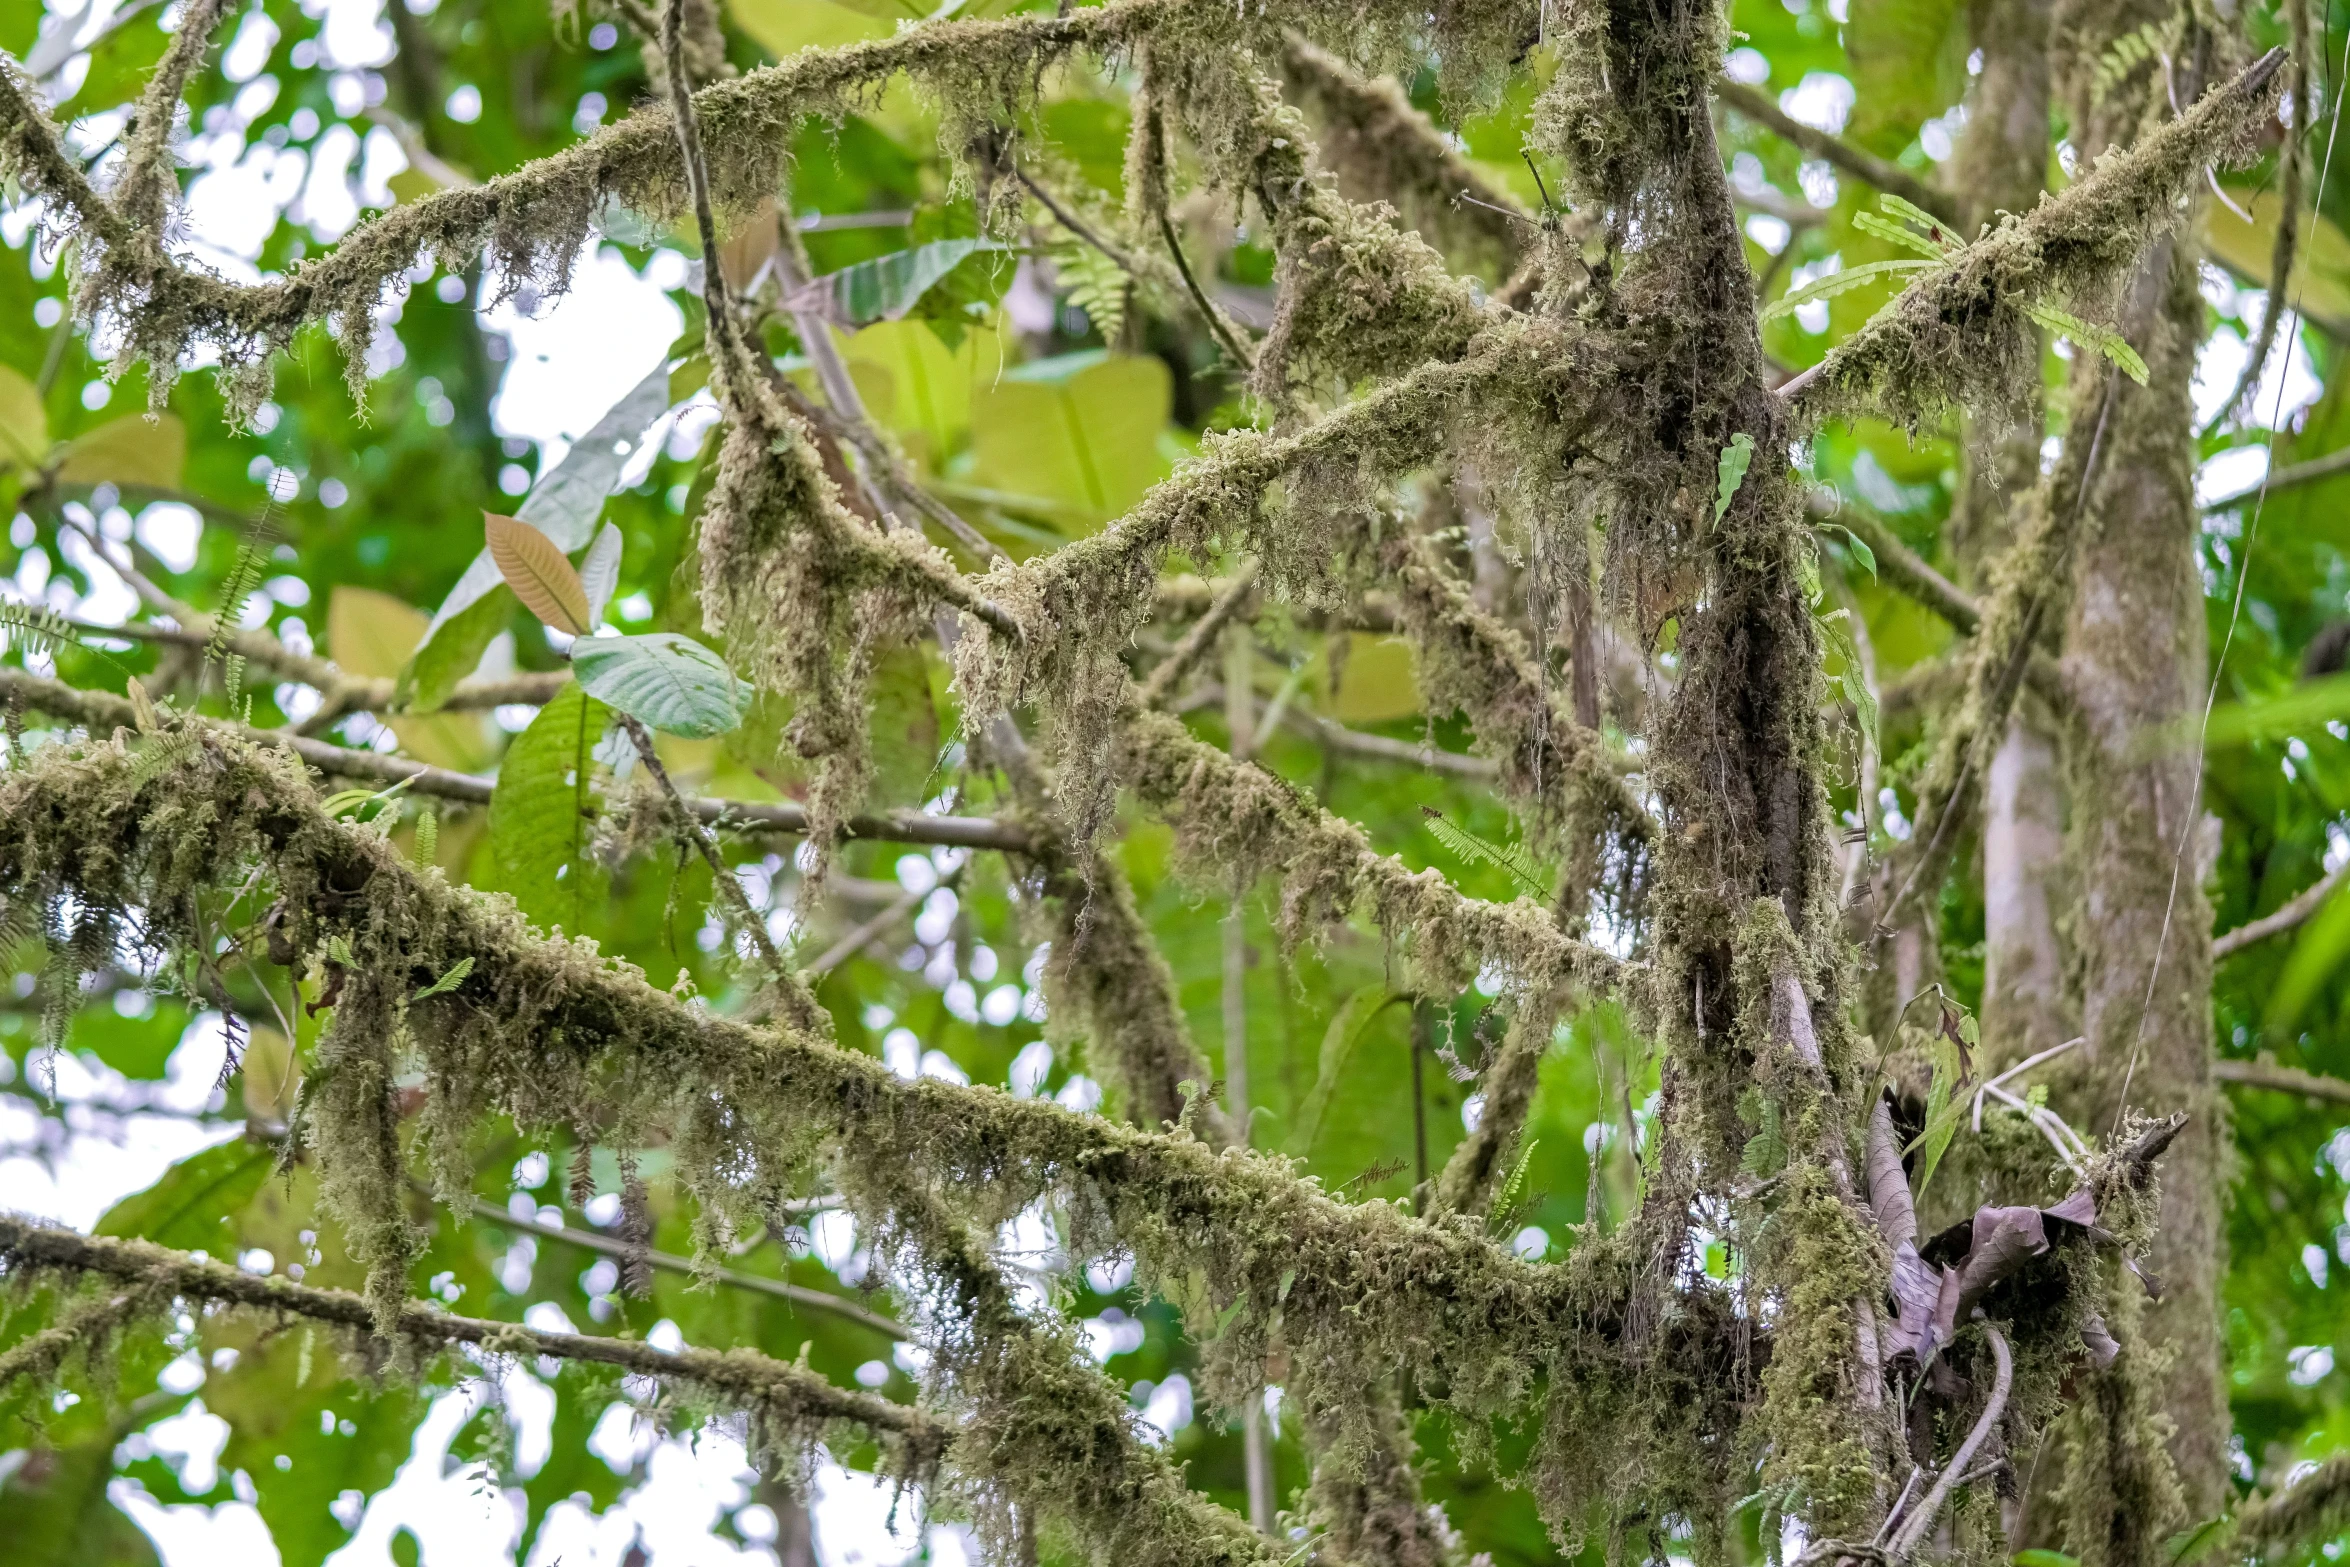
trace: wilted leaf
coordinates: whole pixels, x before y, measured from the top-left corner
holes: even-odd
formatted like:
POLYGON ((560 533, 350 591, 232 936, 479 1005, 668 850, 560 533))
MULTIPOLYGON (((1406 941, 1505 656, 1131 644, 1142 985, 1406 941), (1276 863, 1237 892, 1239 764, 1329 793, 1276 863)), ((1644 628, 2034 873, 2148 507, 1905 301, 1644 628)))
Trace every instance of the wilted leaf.
POLYGON ((575 636, 584 636, 590 628, 587 593, 579 575, 552 539, 533 525, 493 514, 485 514, 485 530, 489 552, 507 586, 535 616, 552 628, 575 636))
POLYGON ((573 669, 582 687, 611 706, 655 728, 691 738, 709 738, 739 725, 746 696, 734 674, 712 650, 687 637, 670 632, 635 636, 586 638, 573 648, 573 669))

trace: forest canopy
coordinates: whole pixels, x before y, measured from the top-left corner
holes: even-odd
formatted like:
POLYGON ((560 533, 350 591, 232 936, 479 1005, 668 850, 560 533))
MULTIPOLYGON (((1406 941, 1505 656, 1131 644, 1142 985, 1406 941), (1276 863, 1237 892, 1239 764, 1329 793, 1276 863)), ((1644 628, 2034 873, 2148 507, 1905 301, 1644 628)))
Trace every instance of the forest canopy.
POLYGON ((2335 520, 2349 484, 2350 178, 2332 167, 2350 21, 2310 7, 2027 0, 1481 0, 1475 4, 825 0, 7 0, 0 4, 0 963, 0 1551, 25 1564, 183 1562, 265 1533, 281 1561, 859 1559, 1407 1567, 1548 1561, 2106 1567, 2333 1560, 2350 1536, 2350 1445, 2329 1269, 2350 1264, 2350 565, 2335 520), (664 1476, 693 1460, 721 1478, 689 1506, 664 1476))

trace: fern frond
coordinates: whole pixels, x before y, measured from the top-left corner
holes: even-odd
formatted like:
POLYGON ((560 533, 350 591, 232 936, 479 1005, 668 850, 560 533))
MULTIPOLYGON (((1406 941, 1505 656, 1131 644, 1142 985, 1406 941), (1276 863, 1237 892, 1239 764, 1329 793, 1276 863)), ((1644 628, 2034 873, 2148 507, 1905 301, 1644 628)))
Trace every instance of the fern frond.
POLYGON ((32 604, 0 599, 0 649, 52 654, 64 645, 81 646, 81 633, 73 623, 53 608, 44 604, 32 604))
POLYGON ((1460 859, 1488 863, 1504 871, 1535 897, 1547 896, 1548 886, 1540 871, 1517 850, 1494 844, 1452 823, 1434 808, 1423 805, 1421 809, 1432 834, 1460 859))
POLYGON ((1761 312, 1761 320, 1768 321, 1790 313, 1804 305, 1833 297, 1881 277, 1909 274, 1934 269, 1940 262, 1902 259, 1873 262, 1845 269, 1790 291, 1761 312))
POLYGON ((2083 320, 2045 302, 2032 302, 2023 307, 2027 316, 2047 329, 2105 357, 2140 385, 2148 383, 2148 369, 2142 358, 2118 332, 2083 320))
POLYGON ((1524 1191, 1532 1160, 1541 1140, 1538 1136, 1527 1140, 1494 1205, 1494 1213, 1506 1216, 1515 1205, 1524 1191))
POLYGON ((1863 231, 1936 261, 1944 259, 1949 252, 1946 247, 1908 227, 1885 220, 1863 210, 1853 215, 1853 225, 1863 231))
POLYGON ((1080 242, 1069 241, 1056 245, 1051 252, 1054 267, 1069 302, 1082 310, 1107 343, 1114 343, 1121 335, 1126 315, 1129 279, 1124 270, 1099 251, 1080 242))
POLYGON ((242 545, 223 585, 221 604, 215 615, 213 627, 204 651, 204 662, 208 666, 227 657, 229 640, 242 618, 246 602, 261 579, 264 557, 255 545, 247 543, 242 545))
POLYGON ((1879 205, 1882 211, 1895 219, 1915 225, 1938 244, 1943 255, 1954 255, 1965 248, 1965 244, 1941 219, 1896 195, 1881 193, 1879 205))

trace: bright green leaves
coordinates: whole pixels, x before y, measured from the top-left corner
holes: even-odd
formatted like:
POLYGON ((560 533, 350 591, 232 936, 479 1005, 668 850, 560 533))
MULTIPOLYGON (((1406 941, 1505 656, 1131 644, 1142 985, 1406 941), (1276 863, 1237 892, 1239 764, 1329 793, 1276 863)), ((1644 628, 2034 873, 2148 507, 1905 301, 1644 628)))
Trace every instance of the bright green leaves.
POLYGON ((610 706, 653 727, 689 738, 709 738, 737 727, 750 694, 713 651, 685 636, 664 632, 643 635, 584 639, 573 647, 573 668, 583 688, 610 706))
MULTIPOLYGON (((1932 1066, 1924 1129, 1905 1151, 1918 1154, 1912 1185, 1914 1193, 1923 1195, 1967 1108, 1968 1101, 1960 1091, 1972 1081, 1973 1053, 1979 1044, 1979 1027, 1976 1017, 1935 985, 1916 999, 1922 1002, 1930 997, 1937 1009, 1934 1028, 1923 1044, 1932 1066)), ((1923 1031, 1906 1029, 1911 1039, 1923 1031)))
POLYGON ((46 412, 38 390, 30 379, 9 366, 0 365, 0 462, 30 470, 38 467, 47 453, 50 442, 46 412))
MULTIPOLYGON (((1940 220, 1896 195, 1881 195, 1880 206, 1895 222, 1865 212, 1854 214, 1854 227, 1886 242, 1917 253, 1917 257, 1876 261, 1846 268, 1789 291, 1761 311, 1760 320, 1770 322, 1813 302, 1829 299, 1880 278, 1901 277, 1943 270, 1966 253, 1967 247, 1940 220)), ((2142 358, 2116 331, 2087 322, 2043 300, 2021 302, 2019 308, 2037 324, 2087 350, 2101 355, 2143 386, 2149 374, 2142 358)))
POLYGON ((843 326, 860 326, 879 321, 896 321, 910 314, 931 290, 973 256, 1005 250, 1000 243, 974 238, 961 238, 936 241, 852 265, 814 280, 786 302, 793 311, 814 313, 843 326))
POLYGON ((1755 444, 1750 434, 1738 432, 1719 455, 1717 462, 1717 491, 1713 516, 1716 524, 1720 522, 1742 485, 1750 464, 1755 444))
POLYGON ((1411 999, 1377 982, 1352 991, 1332 1016, 1321 1042, 1316 1080, 1298 1113, 1292 1150, 1301 1156, 1311 1155, 1319 1129, 1341 1087, 1357 1047, 1369 1033, 1371 1025, 1390 1004, 1411 999))
POLYGON ((257 1194, 275 1165, 276 1150, 269 1145, 240 1138, 202 1151, 174 1166, 154 1185, 119 1202, 102 1217, 95 1232, 100 1235, 144 1239, 182 1250, 205 1250, 218 1256, 231 1247, 235 1238, 226 1228, 257 1194))
POLYGON ((1122 513, 1172 469, 1161 442, 1172 400, 1171 374, 1159 359, 1091 351, 1037 362, 1008 371, 975 399, 973 409, 973 481, 1001 496, 1004 505, 1096 526, 1122 513))
POLYGON ((592 885, 601 879, 588 846, 593 814, 593 751, 610 721, 606 706, 575 684, 563 687, 511 746, 500 769, 488 812, 495 886, 512 894, 526 916, 541 924, 579 932, 601 893, 592 885))
POLYGON ((1938 263, 1921 260, 1896 259, 1868 263, 1844 269, 1787 292, 1762 311, 1761 319, 1767 322, 1791 313, 1809 303, 1829 299, 1881 277, 1903 276, 1935 269, 1938 263))

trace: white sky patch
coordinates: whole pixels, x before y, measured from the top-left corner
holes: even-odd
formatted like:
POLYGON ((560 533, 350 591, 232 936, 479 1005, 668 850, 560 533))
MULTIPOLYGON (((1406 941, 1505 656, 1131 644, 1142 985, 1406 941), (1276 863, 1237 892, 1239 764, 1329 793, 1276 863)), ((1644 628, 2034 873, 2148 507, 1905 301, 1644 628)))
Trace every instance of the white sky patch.
MULTIPOLYGON (((2301 332, 2294 330, 2289 342, 2273 347, 2258 390, 2238 420, 2239 427, 2269 429, 2288 426, 2321 395, 2323 388, 2312 366, 2301 332)), ((2192 391, 2198 425, 2207 424, 2217 413, 2221 402, 2236 387, 2250 353, 2250 345, 2232 329, 2223 325, 2209 336, 2200 349, 2192 391)), ((2247 323, 2256 333, 2260 306, 2247 303, 2247 323)))
POLYGON ((2198 468, 2195 487, 2198 504, 2205 504, 2225 496, 2237 494, 2259 483, 2268 469, 2268 451, 2265 443, 2231 448, 2216 454, 2198 468))
POLYGON ((683 317, 662 287, 682 271, 682 259, 663 251, 641 276, 615 248, 589 242, 574 265, 570 288, 563 296, 539 300, 535 314, 524 313, 520 296, 481 313, 484 328, 507 336, 511 346, 508 368, 491 415, 499 435, 535 441, 541 447, 539 472, 547 472, 592 425, 658 364, 683 327, 683 317), (662 256, 670 256, 678 266, 663 265, 662 256))
POLYGON ((1780 108, 1801 123, 1832 134, 1842 132, 1856 101, 1856 91, 1851 81, 1836 72, 1808 72, 1798 85, 1781 93, 1780 108))

